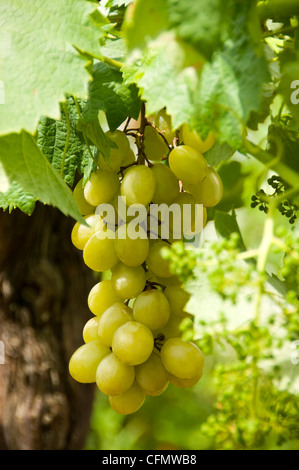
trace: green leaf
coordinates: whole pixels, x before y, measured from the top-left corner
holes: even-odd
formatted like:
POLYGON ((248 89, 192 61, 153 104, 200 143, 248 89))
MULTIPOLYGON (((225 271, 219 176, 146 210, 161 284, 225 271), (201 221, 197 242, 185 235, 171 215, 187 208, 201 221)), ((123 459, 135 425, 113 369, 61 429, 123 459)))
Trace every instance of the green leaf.
POLYGON ((273 102, 275 95, 275 89, 273 85, 268 85, 265 89, 261 101, 259 109, 251 112, 249 118, 247 122, 247 127, 253 130, 258 130, 259 123, 263 123, 270 114, 270 107, 273 102))
POLYGON ((93 121, 86 123, 80 120, 78 124, 78 129, 80 129, 84 134, 100 152, 103 156, 106 162, 110 164, 110 148, 116 148, 116 144, 109 139, 105 134, 100 125, 98 119, 94 119, 93 121))
POLYGON ((18 208, 22 211, 28 215, 31 215, 34 209, 35 205, 35 198, 31 194, 24 192, 20 185, 16 182, 10 183, 4 170, 0 162, 0 206, 4 211, 8 209, 10 213, 14 209, 18 208))
POLYGON ((126 6, 136 0, 108 0, 107 6, 110 7, 117 7, 126 6))
POLYGON ((221 144, 217 140, 212 147, 212 148, 205 153, 205 159, 207 160, 208 164, 212 166, 216 166, 223 161, 230 159, 235 152, 236 151, 232 148, 226 143, 221 144))
POLYGON ((123 38, 105 38, 105 40, 101 45, 101 52, 104 56, 117 61, 124 61, 127 53, 127 48, 123 38))
MULTIPOLYGON (((298 132, 290 130, 285 126, 281 123, 275 123, 269 126, 268 132, 268 136, 269 150, 271 154, 279 156, 279 161, 285 163, 289 167, 299 174, 299 161, 298 157, 299 153, 299 137, 298 132)), ((299 182, 299 175, 298 180, 299 182)))
POLYGON ((69 96, 66 101, 61 104, 61 115, 59 120, 54 120, 50 118, 43 116, 40 120, 37 130, 37 143, 43 153, 58 172, 63 175, 63 178, 69 186, 73 186, 74 181, 77 169, 80 175, 83 174, 85 179, 89 178, 91 172, 95 166, 92 156, 89 152, 88 148, 85 144, 83 134, 77 130, 77 126, 79 118, 74 98, 69 96))
POLYGON ((199 122, 204 122, 207 127, 216 128, 219 143, 227 143, 234 149, 242 149, 243 133, 247 122, 253 110, 259 112, 264 92, 264 87, 270 77, 266 59, 260 50, 256 50, 255 44, 252 40, 248 26, 248 17, 251 17, 251 11, 248 5, 244 3, 233 19, 230 38, 224 44, 222 49, 215 52, 210 63, 205 63, 201 74, 195 107, 195 115, 199 122))
POLYGON ((238 246, 242 251, 246 250, 237 220, 236 215, 233 210, 231 215, 224 212, 219 211, 215 210, 215 217, 214 222, 216 231, 219 236, 223 238, 229 238, 233 233, 237 233, 239 237, 238 246))
POLYGON ((140 90, 141 97, 147 102, 147 112, 149 115, 158 111, 165 106, 168 112, 172 117, 173 128, 177 128, 182 124, 189 121, 193 111, 193 94, 196 87, 198 78, 195 69, 190 67, 183 68, 185 57, 182 53, 182 47, 171 34, 170 36, 160 38, 151 48, 145 50, 142 57, 133 62, 128 64, 123 67, 124 77, 127 83, 136 83, 140 90))
POLYGON ((17 183, 24 191, 29 193, 36 199, 46 204, 53 205, 66 215, 69 215, 75 219, 84 223, 84 221, 74 200, 70 189, 40 150, 32 136, 24 130, 20 134, 14 133, 5 135, 0 137, 0 161, 9 181, 13 183, 17 183))
POLYGON ((96 55, 100 56, 99 39, 104 33, 96 20, 99 12, 91 18, 90 14, 95 10, 95 5, 86 1, 78 0, 54 0, 50 2, 46 0, 33 0, 26 2, 19 0, 2 0, 0 4, 0 80, 4 87, 5 97, 5 103, 1 105, 0 133, 8 133, 24 129, 33 132, 41 115, 46 115, 55 119, 59 119, 59 102, 64 101, 64 93, 80 96, 85 96, 89 75, 84 66, 88 63, 79 56, 74 46, 96 55))
POLYGON ((259 109, 264 84, 268 77, 267 65, 265 61, 256 56, 252 47, 248 44, 239 50, 236 46, 230 47, 228 46, 224 52, 216 53, 212 62, 204 65, 200 81, 196 106, 203 121, 212 128, 216 125, 218 128, 218 138, 220 143, 226 143, 236 149, 240 149, 242 145, 243 130, 252 111, 259 109))
POLYGON ((214 50, 220 47, 222 38, 223 31, 225 28, 226 17, 228 8, 227 3, 220 0, 203 0, 199 1, 189 0, 167 0, 168 6, 170 27, 173 28, 177 35, 194 46, 207 57, 211 57, 214 50))
POLYGON ((135 48, 139 49, 145 47, 148 42, 149 41, 157 37, 159 34, 168 29, 168 23, 167 0, 148 0, 145 2, 142 0, 137 0, 134 5, 133 15, 127 15, 124 24, 124 32, 129 50, 135 48))
POLYGON ((93 80, 90 82, 88 92, 88 99, 82 115, 83 121, 87 123, 93 122, 98 116, 100 110, 106 113, 109 128, 113 131, 129 116, 137 120, 140 110, 141 103, 138 95, 138 91, 135 85, 128 85, 123 83, 122 73, 118 69, 103 62, 99 62, 94 65, 93 72, 93 80))

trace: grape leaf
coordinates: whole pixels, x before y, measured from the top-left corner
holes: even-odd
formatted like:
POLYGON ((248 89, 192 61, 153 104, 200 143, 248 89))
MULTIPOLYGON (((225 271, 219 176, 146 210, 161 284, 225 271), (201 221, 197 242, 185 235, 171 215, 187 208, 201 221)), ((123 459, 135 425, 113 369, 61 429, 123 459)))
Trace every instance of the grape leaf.
POLYGON ((215 50, 221 46, 223 31, 226 26, 226 17, 228 10, 227 2, 220 0, 202 0, 199 2, 192 0, 167 0, 170 26, 176 33, 179 37, 190 43, 203 53, 206 57, 210 58, 215 50))
POLYGON ((259 110, 265 84, 269 78, 268 65, 263 53, 257 48, 252 36, 252 31, 249 27, 250 20, 256 20, 251 8, 251 2, 239 6, 233 1, 229 1, 228 10, 223 16, 224 3, 216 0, 210 3, 214 8, 212 14, 209 5, 205 10, 199 2, 168 0, 169 28, 152 41, 150 34, 142 36, 148 45, 142 51, 134 52, 122 69, 126 83, 137 83, 142 97, 147 103, 147 114, 155 113, 164 106, 172 117, 174 127, 178 128, 183 122, 187 122, 204 137, 210 129, 215 129, 220 144, 227 144, 233 149, 243 150, 243 132, 247 121, 253 110, 259 110), (211 60, 186 64, 186 44, 190 44, 196 53, 206 53, 211 60), (210 27, 216 35, 207 48, 206 52, 203 39, 210 27), (200 20, 204 14, 203 25, 200 20), (217 36, 221 30, 221 38, 217 36), (219 30, 219 20, 222 26, 219 30), (192 20, 189 14, 191 10, 192 20))
MULTIPOLYGON (((277 123, 273 123, 268 130, 268 139, 269 151, 274 155, 279 155, 279 159, 299 174, 299 162, 298 158, 299 150, 299 139, 298 132, 294 132, 288 129, 287 127, 277 123)), ((299 183, 299 176, 298 181, 299 183)))
POLYGON ((8 209, 10 213, 14 209, 18 208, 22 211, 28 215, 31 215, 34 209, 35 205, 35 198, 31 194, 24 192, 20 185, 16 182, 10 182, 0 162, 0 206, 4 211, 8 209))
POLYGON ((107 6, 110 7, 117 7, 126 6, 136 0, 108 0, 107 6))
POLYGON ((122 61, 125 59, 127 52, 127 48, 123 38, 105 38, 105 40, 101 45, 101 52, 104 56, 117 61, 122 61))
POLYGON ((59 119, 59 102, 64 101, 64 92, 83 97, 86 93, 86 86, 89 76, 85 66, 87 62, 75 51, 74 44, 82 50, 100 56, 99 39, 105 34, 100 25, 100 12, 90 16, 95 10, 95 5, 86 1, 78 0, 53 0, 49 2, 45 0, 33 0, 26 2, 19 0, 2 0, 0 4, 0 72, 0 82, 4 86, 5 100, 1 106, 0 133, 6 134, 23 129, 33 132, 41 115, 45 115, 59 119))
POLYGON ((110 139, 106 136, 101 127, 99 123, 98 119, 94 119, 93 121, 86 123, 81 119, 78 124, 78 129, 80 129, 98 150, 96 150, 95 154, 95 158, 97 158, 96 155, 100 152, 103 156, 105 161, 109 164, 110 162, 110 148, 116 148, 116 144, 110 139))
POLYGON ((129 49, 139 48, 140 49, 146 46, 147 42, 156 37, 161 33, 168 29, 168 23, 167 0, 148 0, 145 2, 142 0, 137 0, 134 5, 133 15, 127 15, 124 22, 124 32, 129 49))
POLYGON ((257 56, 246 36, 240 41, 227 45, 223 51, 215 53, 212 62, 204 64, 199 86, 196 107, 203 121, 211 128, 217 123, 218 131, 218 138, 220 143, 226 143, 237 149, 242 148, 243 129, 252 111, 259 110, 263 92, 263 86, 269 77, 266 60, 257 56))
POLYGON ((210 62, 204 63, 194 104, 195 112, 191 124, 204 138, 209 129, 215 129, 219 143, 227 143, 233 148, 241 151, 243 147, 243 135, 247 121, 254 111, 259 111, 264 94, 265 84, 269 81, 270 77, 268 66, 264 51, 257 47, 252 35, 252 28, 251 24, 253 21, 256 32, 257 14, 252 8, 250 2, 244 2, 241 6, 230 2, 232 16, 230 24, 225 26, 229 29, 229 37, 223 44, 221 48, 215 50, 210 62))
POLYGON ((137 120, 140 110, 141 103, 138 95, 138 91, 135 85, 128 85, 123 83, 122 73, 118 69, 103 62, 97 62, 93 68, 93 79, 90 83, 88 89, 88 99, 82 115, 82 119, 86 124, 95 120, 98 116, 100 110, 106 113, 109 128, 113 131, 129 116, 137 120))
POLYGON ((126 16, 124 24, 124 31, 129 49, 142 49, 151 41, 167 31, 172 31, 177 38, 184 41, 188 44, 193 46, 199 51, 207 57, 211 57, 213 52, 221 43, 228 13, 228 6, 219 0, 201 0, 201 2, 194 2, 194 0, 148 0, 145 2, 142 0, 137 0, 130 14, 126 16))
POLYGON ((85 143, 82 133, 77 130, 77 126, 79 118, 74 98, 69 96, 65 102, 61 104, 61 115, 59 121, 43 116, 40 120, 37 130, 37 143, 45 156, 58 172, 63 173, 63 178, 69 186, 73 186, 74 181, 77 169, 79 173, 84 175, 84 180, 89 178, 92 170, 95 169, 95 163, 85 143))
POLYGON ((59 174, 42 153, 31 134, 23 130, 21 133, 12 133, 0 137, 0 161, 9 181, 13 184, 15 182, 26 192, 30 193, 34 198, 46 204, 52 205, 58 208, 63 213, 72 217, 80 222, 85 223, 73 198, 71 190, 62 179, 59 174))
POLYGON ((269 84, 269 85, 265 87, 264 93, 261 99, 260 108, 257 110, 251 112, 249 118, 247 122, 247 127, 253 130, 258 130, 259 124, 264 122, 270 113, 270 107, 272 103, 275 96, 275 87, 269 84))
POLYGON ((232 148, 226 143, 220 144, 217 140, 212 147, 212 148, 205 152, 205 159, 207 160, 208 164, 212 166, 216 166, 221 162, 230 159, 235 152, 236 151, 232 148))
POLYGON ((238 247, 242 250, 246 250, 239 227, 237 221, 236 215, 233 210, 231 215, 224 212, 219 211, 215 210, 215 228, 218 235, 223 238, 229 238, 231 234, 236 233, 239 235, 238 247))
POLYGON ((197 83, 197 75, 194 68, 189 67, 185 69, 181 67, 183 58, 181 56, 181 46, 172 35, 164 36, 151 47, 145 50, 142 56, 132 63, 123 66, 124 78, 126 83, 136 83, 140 90, 142 97, 147 103, 147 112, 149 115, 158 111, 165 106, 168 112, 172 117, 172 124, 175 129, 185 122, 188 122, 193 111, 193 93, 197 83))

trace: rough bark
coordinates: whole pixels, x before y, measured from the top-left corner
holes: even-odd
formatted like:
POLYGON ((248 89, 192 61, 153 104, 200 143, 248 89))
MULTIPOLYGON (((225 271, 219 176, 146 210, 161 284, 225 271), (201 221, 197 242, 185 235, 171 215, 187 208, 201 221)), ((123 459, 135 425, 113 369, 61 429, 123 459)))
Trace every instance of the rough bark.
POLYGON ((83 448, 88 428, 94 390, 94 385, 77 384, 68 374, 68 362, 71 355, 82 342, 82 328, 91 315, 87 306, 87 296, 90 289, 95 282, 91 271, 84 266, 81 253, 71 245, 70 235, 74 220, 64 217, 58 210, 38 204, 30 218, 17 210, 11 214, 0 212, 0 336, 5 348, 5 364, 0 365, 0 449, 35 450, 52 450, 79 449, 83 448))

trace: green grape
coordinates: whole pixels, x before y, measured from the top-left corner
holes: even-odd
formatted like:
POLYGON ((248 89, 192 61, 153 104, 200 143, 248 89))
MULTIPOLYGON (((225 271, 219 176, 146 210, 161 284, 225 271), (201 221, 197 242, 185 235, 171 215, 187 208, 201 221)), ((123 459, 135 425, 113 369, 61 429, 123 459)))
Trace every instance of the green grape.
POLYGON ((100 226, 101 220, 99 216, 95 214, 90 215, 83 217, 88 225, 88 226, 84 225, 79 222, 76 222, 72 230, 71 235, 71 239, 74 246, 79 250, 83 250, 86 244, 94 233, 97 231, 100 226))
POLYGON ((182 317, 188 316, 184 309, 191 295, 185 291, 180 285, 170 285, 164 290, 164 294, 168 300, 169 304, 170 304, 171 314, 175 316, 182 317))
POLYGON ((155 124, 155 114, 149 114, 151 115, 146 115, 146 119, 153 127, 155 124))
POLYGON ((113 199, 113 206, 115 209, 117 215, 123 223, 128 223, 135 220, 137 216, 139 225, 147 216, 149 209, 149 205, 145 206, 141 204, 132 204, 128 207, 125 202, 126 200, 124 196, 121 196, 119 192, 113 199))
POLYGON ((154 337, 157 338, 161 334, 163 338, 163 342, 171 338, 177 337, 181 337, 182 331, 181 333, 180 327, 181 321, 182 323, 182 318, 172 315, 172 311, 169 318, 169 319, 166 325, 163 327, 153 332, 154 337))
MULTIPOLYGON (((131 165, 136 161, 136 157, 134 152, 132 148, 130 148, 128 153, 125 158, 122 162, 122 163, 121 167, 125 167, 129 165, 131 165)), ((125 173, 128 170, 124 170, 124 175, 125 173)))
POLYGON ((119 264, 115 266, 112 270, 111 282, 114 290, 117 295, 124 300, 134 298, 142 292, 145 286, 146 279, 145 272, 142 266, 138 266, 134 267, 128 266, 120 262, 119 264))
POLYGON ((196 377, 203 370, 204 362, 204 357, 199 348, 194 344, 190 342, 187 342, 180 338, 169 338, 164 344, 161 349, 161 359, 167 371, 181 379, 191 379, 196 377))
POLYGON ((162 210, 162 212, 156 210, 153 205, 150 205, 150 212, 148 215, 146 223, 147 225, 147 232, 150 244, 149 247, 153 244, 158 242, 160 240, 167 242, 172 236, 169 225, 169 220, 172 216, 171 211, 169 216, 165 214, 168 213, 168 207, 171 207, 165 205, 166 211, 162 210))
MULTIPOLYGON (((113 198, 112 200, 107 203, 105 203, 105 207, 103 206, 98 206, 96 210, 96 213, 100 215, 102 222, 107 225, 107 227, 113 231, 115 231, 118 224, 118 218, 117 205, 116 207, 117 202, 117 198, 118 192, 113 198)), ((96 230, 103 229, 103 227, 96 227, 96 230)))
POLYGON ((198 374, 194 378, 188 379, 182 379, 172 374, 168 374, 168 376, 169 382, 176 386, 180 388, 189 388, 193 386, 197 383, 198 383, 201 378, 203 373, 203 369, 198 372, 198 374))
POLYGON ((118 328, 127 322, 133 320, 132 309, 123 303, 121 302, 116 302, 105 311, 102 315, 99 320, 98 327, 98 335, 101 342, 108 347, 112 347, 112 339, 115 332, 118 328))
POLYGON ((104 203, 108 203, 114 196, 118 192, 120 184, 118 175, 114 172, 105 170, 98 169, 92 174, 90 178, 86 183, 84 190, 84 195, 87 202, 93 206, 97 206, 104 203))
POLYGON ((85 343, 88 343, 92 341, 99 340, 98 331, 98 327, 99 317, 95 316, 95 317, 90 318, 85 325, 83 329, 83 339, 85 343))
POLYGON ((110 306, 117 302, 119 302, 122 300, 116 295, 112 285, 111 280, 103 280, 93 286, 89 293, 87 303, 88 301, 88 306, 91 312, 95 315, 100 317, 110 306))
POLYGON ((155 128, 150 125, 146 125, 144 132, 144 148, 145 154, 148 160, 153 161, 159 161, 166 156, 167 156, 169 149, 162 137, 159 134, 155 128))
POLYGON ((135 321, 129 321, 117 329, 113 336, 112 345, 112 350, 119 360, 130 365, 137 365, 146 361, 153 351, 154 341, 151 330, 145 325, 135 321))
POLYGON ((139 322, 147 326, 152 330, 157 330, 155 329, 162 328, 168 322, 170 314, 170 308, 169 303, 167 299, 164 295, 162 291, 155 289, 147 290, 136 297, 133 307, 133 314, 135 321, 139 322))
POLYGON ((163 249, 169 248, 169 244, 165 241, 161 240, 150 244, 149 252, 146 261, 147 265, 151 272, 158 276, 162 278, 168 278, 173 276, 170 270, 169 261, 163 258, 163 249))
POLYGON ((109 396, 109 402, 112 409, 119 414, 126 415, 134 413, 140 409, 144 402, 146 397, 146 392, 140 387, 136 381, 135 381, 129 390, 120 395, 114 396, 109 396))
POLYGON ((153 173, 155 181, 155 191, 152 199, 152 203, 159 204, 165 203, 166 204, 171 204, 176 197, 178 196, 179 192, 179 185, 178 181, 176 177, 169 167, 164 164, 155 164, 151 169, 153 173))
POLYGON ((100 216, 99 215, 99 219, 95 226, 95 233, 99 231, 103 231, 102 232, 107 230, 107 225, 103 218, 100 216))
POLYGON ((128 224, 123 225, 119 226, 116 232, 115 243, 115 247, 116 253, 120 261, 129 266, 135 267, 141 265, 145 261, 149 251, 149 241, 143 228, 139 226, 140 237, 135 239, 131 238, 130 228, 128 224))
POLYGON ((154 176, 151 169, 144 165, 134 165, 128 169, 122 181, 120 189, 121 193, 126 199, 126 204, 129 206, 133 204, 140 204, 146 206, 150 203, 154 194, 155 188, 155 181, 154 176))
POLYGON ((106 162, 103 156, 99 153, 98 159, 98 163, 99 167, 103 170, 113 171, 118 172, 120 168, 123 164, 123 162, 127 157, 130 151, 130 144, 128 139, 124 132, 117 130, 112 132, 110 131, 106 132, 106 136, 116 144, 117 148, 110 148, 110 158, 109 162, 106 162))
POLYGON ((96 371, 98 366, 102 359, 110 353, 110 349, 105 346, 99 341, 91 341, 79 347, 73 354, 70 359, 69 364, 69 371, 71 376, 77 381, 83 383, 94 383, 96 379, 96 371))
POLYGON ((155 281, 164 286, 172 285, 176 285, 180 282, 177 276, 175 274, 173 277, 169 278, 160 278, 159 276, 155 276, 155 281))
POLYGON ((215 137, 213 133, 209 131, 209 133, 205 140, 203 140, 195 130, 190 130, 189 126, 186 124, 184 124, 181 129, 182 135, 182 140, 184 144, 192 147, 198 150, 199 152, 204 153, 207 151, 214 145, 215 141, 215 137))
POLYGON ((79 180, 79 181, 76 185, 73 191, 73 197, 75 200, 78 206, 80 211, 83 216, 85 215, 90 214, 94 211, 94 206, 90 205, 86 200, 84 196, 83 182, 83 178, 79 180))
POLYGON ((135 374, 134 367, 123 363, 124 362, 119 361, 113 353, 111 353, 101 360, 96 371, 96 383, 99 389, 104 393, 112 396, 121 394, 127 391, 131 387, 133 383, 135 378, 135 374))
POLYGON ((156 114, 155 119, 155 127, 157 127, 167 141, 169 145, 172 145, 174 139, 176 135, 175 131, 172 128, 171 117, 167 114, 165 109, 163 108, 156 114))
MULTIPOLYGON (((106 136, 114 142, 117 146, 117 151, 119 152, 121 151, 123 155, 127 155, 130 149, 130 144, 128 138, 124 132, 120 130, 116 130, 112 132, 110 130, 106 132, 106 136)), ((115 150, 116 152, 116 149, 112 149, 110 150, 115 150)))
POLYGON ((223 186, 222 181, 216 170, 212 167, 208 165, 208 172, 206 176, 203 181, 198 184, 194 185, 185 185, 184 189, 192 194, 198 204, 202 204, 206 207, 213 207, 217 205, 220 201, 223 195, 223 186))
POLYGON ((156 353, 152 353, 150 357, 144 363, 139 365, 135 367, 135 375, 137 383, 146 391, 147 395, 155 396, 159 395, 165 391, 167 387, 169 382, 168 378, 168 374, 160 358, 156 353))
POLYGON ((185 183, 192 184, 196 184, 200 182, 204 179, 207 174, 207 170, 208 168, 207 163, 203 155, 198 151, 192 147, 185 145, 181 145, 171 150, 169 157, 169 164, 170 168, 179 180, 185 183))
POLYGON ((89 240, 86 244, 83 251, 83 256, 84 262, 88 267, 94 271, 99 272, 103 272, 110 269, 118 263, 119 261, 117 254, 115 250, 114 238, 115 234, 111 230, 107 229, 106 231, 99 231, 94 234, 89 240))
POLYGON ((174 215, 170 213, 171 219, 170 217, 169 229, 174 238, 175 239, 179 239, 184 235, 192 235, 201 232, 206 222, 207 213, 205 209, 199 205, 197 205, 195 199, 193 195, 187 192, 180 192, 176 199, 173 202, 173 204, 178 204, 179 208, 179 212, 174 212, 174 215))

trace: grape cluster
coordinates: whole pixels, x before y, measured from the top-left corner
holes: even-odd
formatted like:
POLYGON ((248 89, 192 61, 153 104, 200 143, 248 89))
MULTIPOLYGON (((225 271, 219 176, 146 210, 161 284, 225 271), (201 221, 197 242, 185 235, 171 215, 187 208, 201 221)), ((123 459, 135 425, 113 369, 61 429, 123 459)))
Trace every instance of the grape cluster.
POLYGON ((215 169, 209 166, 203 154, 214 144, 214 136, 210 133, 206 140, 184 125, 178 133, 172 130, 169 116, 162 110, 153 118, 149 117, 142 129, 108 132, 107 136, 116 144, 111 150, 110 164, 99 153, 97 169, 83 187, 82 180, 76 185, 73 195, 86 221, 86 225, 77 222, 72 231, 71 238, 75 247, 82 251, 85 264, 94 272, 110 274, 91 288, 87 302, 92 315, 82 332, 84 344, 75 351, 69 362, 70 375, 77 381, 83 383, 96 383, 101 392, 108 395, 111 407, 120 414, 132 414, 141 407, 147 395, 156 396, 164 392, 169 383, 182 387, 190 387, 199 381, 203 372, 204 358, 199 348, 192 342, 181 339, 180 323, 188 314, 184 309, 189 297, 177 278, 170 270, 169 262, 163 254, 164 248, 194 231, 198 215, 194 209, 199 204, 203 206, 202 219, 197 230, 201 231, 207 220, 206 208, 216 205, 222 197, 222 183, 215 169), (177 225, 174 216, 170 221, 166 237, 162 234, 163 214, 158 213, 155 231, 149 223, 152 216, 150 207, 161 204, 192 207, 188 218, 183 216, 177 225), (135 137, 135 143, 130 142, 130 136, 135 137), (134 228, 129 226, 134 221, 134 228))

